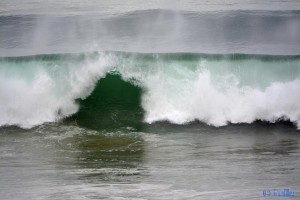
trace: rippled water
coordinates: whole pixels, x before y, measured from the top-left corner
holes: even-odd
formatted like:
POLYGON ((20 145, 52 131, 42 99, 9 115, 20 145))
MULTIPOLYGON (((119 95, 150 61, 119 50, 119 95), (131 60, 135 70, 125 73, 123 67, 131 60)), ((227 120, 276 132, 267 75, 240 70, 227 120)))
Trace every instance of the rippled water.
POLYGON ((4 199, 168 199, 263 199, 263 188, 278 189, 291 188, 298 196, 300 181, 299 145, 300 135, 291 124, 282 124, 270 125, 262 123, 256 123, 251 125, 231 125, 224 128, 215 128, 200 124, 194 124, 187 126, 179 126, 163 124, 156 124, 152 126, 145 126, 143 131, 122 130, 114 132, 106 132, 90 131, 69 125, 49 124, 27 131, 16 128, 9 128, 1 129, 0 136, 0 160, 0 195, 4 199))

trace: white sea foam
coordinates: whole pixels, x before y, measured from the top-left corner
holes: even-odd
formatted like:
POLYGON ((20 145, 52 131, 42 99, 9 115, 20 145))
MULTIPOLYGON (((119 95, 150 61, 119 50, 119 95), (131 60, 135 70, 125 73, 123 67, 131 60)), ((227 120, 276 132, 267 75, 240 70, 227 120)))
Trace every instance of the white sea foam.
POLYGON ((145 122, 152 123, 158 121, 166 120, 173 123, 182 124, 198 120, 214 126, 222 126, 228 123, 251 123, 256 120, 260 120, 272 122, 282 119, 289 120, 297 124, 300 129, 300 81, 296 80, 284 83, 277 82, 273 83, 264 90, 254 89, 253 88, 240 86, 238 82, 232 81, 227 82, 227 86, 222 89, 212 82, 209 70, 200 72, 195 80, 182 80, 174 79, 166 83, 162 80, 157 80, 153 83, 161 83, 159 84, 152 84, 147 81, 147 91, 143 98, 143 107, 146 111, 145 122))
MULTIPOLYGON (((98 80, 105 75, 108 68, 112 63, 112 59, 107 55, 101 55, 98 59, 87 60, 78 64, 64 64, 62 63, 58 66, 41 62, 31 63, 30 67, 26 66, 15 66, 11 63, 7 66, 3 66, 0 75, 0 126, 11 125, 16 125, 26 129, 47 122, 53 122, 76 113, 80 107, 74 101, 78 98, 85 98, 91 93, 94 86, 98 80), (27 67, 27 71, 31 70, 30 74, 31 78, 26 77, 26 73, 22 72, 22 67, 27 67)), ((8 65, 7 63, 2 65, 8 65)))
POLYGON ((252 59, 239 61, 221 60, 207 60, 203 59, 193 65, 185 61, 179 61, 175 62, 169 61, 157 61, 150 64, 142 70, 140 70, 140 62, 131 62, 129 67, 120 69, 125 80, 133 77, 138 80, 143 88, 145 88, 145 92, 142 98, 142 105, 145 111, 145 122, 150 123, 161 121, 167 121, 178 124, 183 124, 198 120, 214 126, 223 126, 229 123, 251 123, 257 120, 272 122, 280 120, 289 120, 295 123, 300 129, 300 79, 298 78, 299 68, 299 64, 298 60, 291 62, 265 61, 252 59))

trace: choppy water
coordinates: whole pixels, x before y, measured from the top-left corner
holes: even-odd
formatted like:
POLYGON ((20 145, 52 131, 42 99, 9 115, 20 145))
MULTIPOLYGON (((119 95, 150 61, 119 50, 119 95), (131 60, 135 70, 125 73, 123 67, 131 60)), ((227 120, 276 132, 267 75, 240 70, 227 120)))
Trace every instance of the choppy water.
MULTIPOLYGON (((169 0, 140 2, 135 0, 127 1, 39 1, 35 0, 11 1, 0 1, 0 199, 266 199, 263 192, 288 189, 294 192, 293 198, 299 198, 300 189, 300 134, 300 1, 173 1, 169 0)), ((279 199, 271 193, 268 199, 279 199)))
POLYGON ((262 191, 266 188, 276 189, 292 188, 296 193, 296 200, 299 193, 299 154, 299 133, 289 124, 270 125, 261 123, 249 125, 233 125, 222 128, 215 128, 199 124, 195 124, 187 126, 177 126, 165 124, 157 124, 153 126, 143 127, 143 131, 125 130, 114 132, 105 132, 89 131, 76 126, 57 124, 46 125, 30 130, 21 130, 17 128, 1 129, 1 166, 1 187, 0 192, 3 199, 241 199, 264 199, 262 191))

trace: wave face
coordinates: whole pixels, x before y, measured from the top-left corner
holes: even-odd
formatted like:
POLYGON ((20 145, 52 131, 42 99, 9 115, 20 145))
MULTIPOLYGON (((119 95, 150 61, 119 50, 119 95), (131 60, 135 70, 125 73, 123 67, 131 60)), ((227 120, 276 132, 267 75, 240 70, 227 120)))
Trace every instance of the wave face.
POLYGON ((294 56, 221 55, 187 54, 149 54, 115 52, 45 55, 25 57, 13 57, 1 58, 0 81, 0 126, 16 125, 26 129, 47 122, 55 122, 66 118, 74 120, 80 125, 92 128, 106 128, 110 126, 136 127, 143 123, 151 123, 159 121, 166 121, 177 124, 184 124, 195 121, 200 121, 215 126, 223 126, 229 123, 251 123, 257 120, 272 122, 280 120, 290 120, 300 129, 300 56, 294 56))

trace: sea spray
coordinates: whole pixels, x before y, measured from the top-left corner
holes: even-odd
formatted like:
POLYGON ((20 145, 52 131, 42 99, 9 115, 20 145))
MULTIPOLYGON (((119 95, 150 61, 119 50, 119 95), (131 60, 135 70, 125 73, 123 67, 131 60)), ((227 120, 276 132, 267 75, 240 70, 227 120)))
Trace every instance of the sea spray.
POLYGON ((207 70, 198 74, 198 79, 194 82, 186 85, 179 92, 177 89, 167 88, 163 86, 150 87, 143 98, 143 106, 146 111, 145 122, 152 123, 158 121, 167 121, 178 124, 183 124, 198 120, 214 126, 222 126, 228 123, 251 123, 258 120, 273 122, 281 120, 289 120, 296 123, 299 129, 300 125, 300 107, 299 103, 300 99, 300 81, 298 80, 285 83, 273 83, 263 91, 246 87, 241 87, 237 84, 227 83, 229 84, 226 90, 219 90, 212 82, 210 73, 207 70))
POLYGON ((276 122, 282 120, 290 120, 300 127, 300 62, 299 57, 263 56, 239 55, 223 55, 167 54, 145 54, 147 55, 133 56, 129 59, 122 60, 122 66, 118 69, 123 77, 128 80, 133 79, 138 81, 145 91, 142 97, 142 106, 145 111, 144 122, 151 123, 161 121, 167 121, 178 124, 184 124, 195 121, 200 121, 215 126, 221 126, 231 123, 251 123, 257 120, 272 122, 276 122))
POLYGON ((76 55, 71 58, 67 56, 66 59, 64 55, 52 58, 48 56, 32 58, 33 59, 4 59, 1 61, 0 80, 0 114, 0 126, 11 125, 16 125, 26 129, 47 122, 54 122, 76 113, 80 107, 74 101, 79 98, 86 98, 92 91, 96 83, 101 77, 105 75, 107 70, 112 64, 112 60, 109 55, 100 54, 95 57, 94 55, 86 57, 81 55, 79 60, 76 55), (25 69, 26 73, 22 73, 25 69))

